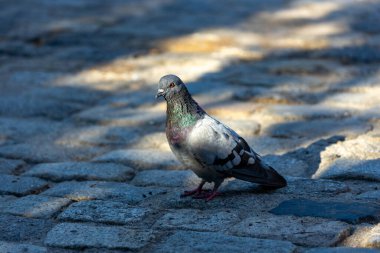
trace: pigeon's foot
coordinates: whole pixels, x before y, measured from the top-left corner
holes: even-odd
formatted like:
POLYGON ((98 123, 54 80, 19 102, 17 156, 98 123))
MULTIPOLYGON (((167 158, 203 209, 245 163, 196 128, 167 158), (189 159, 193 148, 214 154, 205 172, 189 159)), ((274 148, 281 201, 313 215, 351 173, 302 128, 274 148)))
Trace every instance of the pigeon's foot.
POLYGON ((188 191, 184 191, 183 194, 180 195, 180 197, 185 197, 194 195, 194 197, 202 194, 203 190, 201 189, 196 188, 196 189, 188 191))
POLYGON ((197 196, 201 195, 203 191, 202 189, 205 183, 205 182, 206 181, 202 180, 198 187, 196 189, 188 191, 184 191, 184 193, 179 196, 181 197, 185 197, 194 195, 194 197, 197 196))
POLYGON ((214 183, 214 187, 212 191, 210 192, 206 198, 206 202, 213 200, 216 196, 220 195, 220 193, 218 191, 219 186, 221 185, 222 181, 218 182, 216 182, 214 183))
POLYGON ((220 193, 216 191, 215 192, 211 192, 211 194, 206 198, 206 202, 209 201, 213 200, 215 197, 220 195, 220 193))
POLYGON ((196 195, 193 196, 194 199, 205 199, 205 201, 211 201, 213 199, 217 196, 222 195, 217 191, 204 191, 200 194, 196 195))

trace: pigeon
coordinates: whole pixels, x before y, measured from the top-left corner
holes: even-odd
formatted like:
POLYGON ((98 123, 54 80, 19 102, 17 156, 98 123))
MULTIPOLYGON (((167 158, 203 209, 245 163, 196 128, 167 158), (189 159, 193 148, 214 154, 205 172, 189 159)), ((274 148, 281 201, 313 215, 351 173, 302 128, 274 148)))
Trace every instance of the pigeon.
POLYGON ((166 118, 166 134, 169 145, 174 154, 183 164, 191 169, 202 180, 196 189, 184 192, 181 196, 193 196, 193 198, 202 198, 209 201, 219 195, 218 188, 226 178, 234 178, 259 184, 266 188, 273 189, 285 187, 287 184, 286 180, 276 171, 270 166, 264 163, 261 157, 248 145, 246 141, 233 130, 219 121, 207 114, 192 97, 185 85, 180 78, 174 75, 165 75, 159 80, 156 98, 163 97, 166 101, 167 105, 166 118), (214 188, 210 191, 204 191, 203 187, 206 182, 214 183, 214 188))

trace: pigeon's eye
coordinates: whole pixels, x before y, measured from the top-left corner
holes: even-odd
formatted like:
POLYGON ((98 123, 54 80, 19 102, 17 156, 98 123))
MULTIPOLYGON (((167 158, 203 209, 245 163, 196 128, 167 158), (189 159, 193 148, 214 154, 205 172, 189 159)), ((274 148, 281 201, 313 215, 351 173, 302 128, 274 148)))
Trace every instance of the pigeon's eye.
POLYGON ((172 88, 176 85, 172 82, 173 83, 170 83, 169 87, 172 88))

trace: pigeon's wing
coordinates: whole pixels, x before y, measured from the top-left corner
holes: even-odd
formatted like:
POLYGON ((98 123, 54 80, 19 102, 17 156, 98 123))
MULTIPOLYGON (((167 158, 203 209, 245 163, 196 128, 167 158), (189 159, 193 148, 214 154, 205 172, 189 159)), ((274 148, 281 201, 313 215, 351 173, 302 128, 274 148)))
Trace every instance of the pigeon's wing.
POLYGON ((282 187, 286 185, 286 180, 271 167, 265 164, 260 158, 249 146, 246 141, 242 138, 233 130, 206 114, 203 118, 199 120, 192 130, 188 137, 188 145, 190 151, 196 160, 204 166, 212 168, 219 172, 227 177, 235 177, 243 180, 274 187, 282 187))

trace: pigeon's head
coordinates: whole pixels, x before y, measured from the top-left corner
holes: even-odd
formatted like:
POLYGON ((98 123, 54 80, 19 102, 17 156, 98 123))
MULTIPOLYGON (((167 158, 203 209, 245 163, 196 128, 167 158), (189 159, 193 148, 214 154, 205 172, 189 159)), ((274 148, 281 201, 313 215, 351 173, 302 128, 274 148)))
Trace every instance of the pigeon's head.
POLYGON ((180 78, 175 75, 164 75, 159 81, 158 86, 158 90, 156 96, 156 98, 160 97, 164 97, 167 101, 168 100, 177 95, 183 90, 187 90, 184 84, 180 78))

